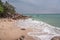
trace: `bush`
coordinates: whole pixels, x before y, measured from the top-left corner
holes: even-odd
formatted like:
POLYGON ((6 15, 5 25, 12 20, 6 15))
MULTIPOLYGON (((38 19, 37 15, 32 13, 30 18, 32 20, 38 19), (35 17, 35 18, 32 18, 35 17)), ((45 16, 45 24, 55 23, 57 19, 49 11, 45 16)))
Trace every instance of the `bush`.
POLYGON ((15 7, 7 2, 7 1, 4 3, 0 0, 0 17, 9 17, 9 14, 11 17, 14 13, 15 15, 15 7))
POLYGON ((0 13, 3 13, 4 12, 4 8, 0 5, 0 13))

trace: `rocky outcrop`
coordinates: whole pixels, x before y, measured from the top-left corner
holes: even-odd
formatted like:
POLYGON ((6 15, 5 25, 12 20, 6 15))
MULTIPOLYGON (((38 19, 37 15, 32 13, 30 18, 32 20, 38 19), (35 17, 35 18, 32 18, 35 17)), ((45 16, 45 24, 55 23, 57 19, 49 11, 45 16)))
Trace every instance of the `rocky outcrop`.
POLYGON ((14 14, 9 13, 5 14, 4 16, 4 14, 0 16, 0 18, 10 18, 15 20, 22 19, 26 19, 31 17, 27 16, 26 16, 16 13, 14 14))
POLYGON ((60 40, 60 36, 56 36, 51 39, 52 40, 60 40))
POLYGON ((25 16, 20 14, 14 14, 13 16, 12 14, 12 19, 16 20, 19 19, 24 19, 31 18, 29 16, 25 16))

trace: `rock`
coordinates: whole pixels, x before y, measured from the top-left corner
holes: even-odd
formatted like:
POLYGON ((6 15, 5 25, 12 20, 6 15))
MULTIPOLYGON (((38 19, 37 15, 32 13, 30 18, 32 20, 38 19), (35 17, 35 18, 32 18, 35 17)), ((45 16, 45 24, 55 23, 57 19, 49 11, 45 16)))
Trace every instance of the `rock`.
POLYGON ((21 14, 16 13, 12 14, 8 12, 9 13, 3 14, 2 15, 1 13, 0 18, 10 18, 16 20, 20 19, 24 19, 31 18, 29 16, 25 16, 21 14))
POLYGON ((52 40, 60 40, 60 36, 56 36, 51 39, 52 40))
POLYGON ((21 30, 27 30, 25 28, 21 28, 21 30))
POLYGON ((13 16, 12 14, 12 19, 16 20, 19 19, 26 19, 31 17, 27 16, 24 16, 20 14, 14 14, 13 16))

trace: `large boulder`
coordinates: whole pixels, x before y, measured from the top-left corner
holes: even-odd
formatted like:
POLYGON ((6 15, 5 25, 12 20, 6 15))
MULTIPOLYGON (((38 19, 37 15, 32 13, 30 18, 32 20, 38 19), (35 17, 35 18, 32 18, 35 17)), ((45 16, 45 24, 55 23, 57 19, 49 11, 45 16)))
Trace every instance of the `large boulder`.
POLYGON ((52 40, 60 40, 60 36, 56 36, 51 39, 52 40))

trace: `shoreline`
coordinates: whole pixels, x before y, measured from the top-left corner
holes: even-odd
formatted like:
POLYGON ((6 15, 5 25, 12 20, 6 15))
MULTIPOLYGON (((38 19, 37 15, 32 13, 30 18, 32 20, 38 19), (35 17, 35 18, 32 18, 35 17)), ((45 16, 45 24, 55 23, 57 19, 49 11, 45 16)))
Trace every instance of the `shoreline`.
MULTIPOLYGON (((43 36, 42 35, 40 36, 41 37, 41 36, 44 37, 44 39, 47 38, 47 40, 49 39, 50 40, 49 38, 51 38, 52 39, 53 37, 55 37, 55 36, 60 36, 60 33, 59 33, 60 31, 59 30, 60 30, 60 29, 57 28, 46 23, 41 21, 36 21, 36 20, 33 20, 29 18, 29 19, 26 19, 26 20, 20 20, 18 21, 19 22, 18 25, 20 25, 21 26, 21 28, 25 28, 28 29, 28 28, 32 28, 33 29, 33 32, 29 32, 28 35, 33 37, 33 38, 37 37, 37 40, 40 34, 39 33, 42 33, 43 34, 43 36), (21 24, 19 24, 20 22, 21 24), (36 32, 36 34, 34 32, 36 32), (40 25, 38 26, 38 25, 40 25), (52 35, 52 34, 54 34, 52 35), (30 26, 30 27, 29 27, 30 26), (40 31, 41 30, 41 31, 40 31), (59 31, 59 32, 58 31, 59 31), (39 32, 39 33, 38 32, 39 32), (42 33, 43 32, 43 33, 42 33), (39 35, 38 34, 39 34, 39 35), (45 35, 44 35, 45 34, 45 35), (45 36, 45 37, 44 37, 45 36)), ((43 37, 42 40, 43 40, 43 37)))
MULTIPOLYGON (((53 33, 54 37, 55 37, 55 35, 58 36, 55 32, 55 31, 57 32, 58 31, 58 29, 56 30, 52 28, 53 26, 51 26, 50 25, 48 26, 48 24, 44 22, 41 21, 40 22, 35 20, 33 20, 29 18, 29 19, 26 19, 24 20, 24 19, 21 19, 21 20, 13 20, 13 19, 8 19, 6 18, 6 19, 3 18, 3 19, 0 19, 0 38, 1 40, 20 40, 22 36, 24 37, 24 40, 35 40, 38 39, 39 35, 42 35, 40 36, 40 39, 42 39, 43 40, 43 38, 41 38, 41 37, 43 35, 43 36, 45 36, 44 38, 47 38, 48 39, 50 36, 49 36, 51 34, 52 35, 53 33), (19 26, 17 26, 17 22, 20 22, 18 23, 19 26), (22 25, 19 24, 19 23, 21 23, 22 25), (34 28, 33 25, 35 25, 34 28), (25 28, 25 27, 28 27, 28 28, 25 28), (48 38, 47 38, 47 35, 48 35, 48 38), (37 25, 39 25, 38 27, 37 25), (34 32, 36 32, 35 34, 34 32), (45 34, 46 34, 46 37, 45 34), (36 25, 36 24, 38 24, 36 25), (38 32, 40 32, 38 33, 38 32), (33 34, 31 35, 31 34, 33 34), (35 39, 35 38, 37 38, 35 39), (41 23, 40 23, 41 22, 41 23), (46 25, 47 24, 47 25, 46 25), (24 26, 23 26, 24 25, 24 26), (52 31, 52 32, 51 31, 52 31), (42 33, 43 32, 43 33, 42 33), (55 34, 54 33, 55 33, 55 34)), ((59 36, 60 36, 60 33, 59 36)), ((53 37, 51 38, 52 39, 53 37)))
POLYGON ((0 19, 0 39, 3 40, 18 40, 22 37, 20 36, 24 36, 24 40, 30 40, 30 37, 31 39, 31 40, 35 40, 31 37, 26 34, 30 31, 33 31, 30 29, 21 30, 21 28, 17 27, 15 24, 15 22, 18 22, 16 20, 8 19, 0 19))

